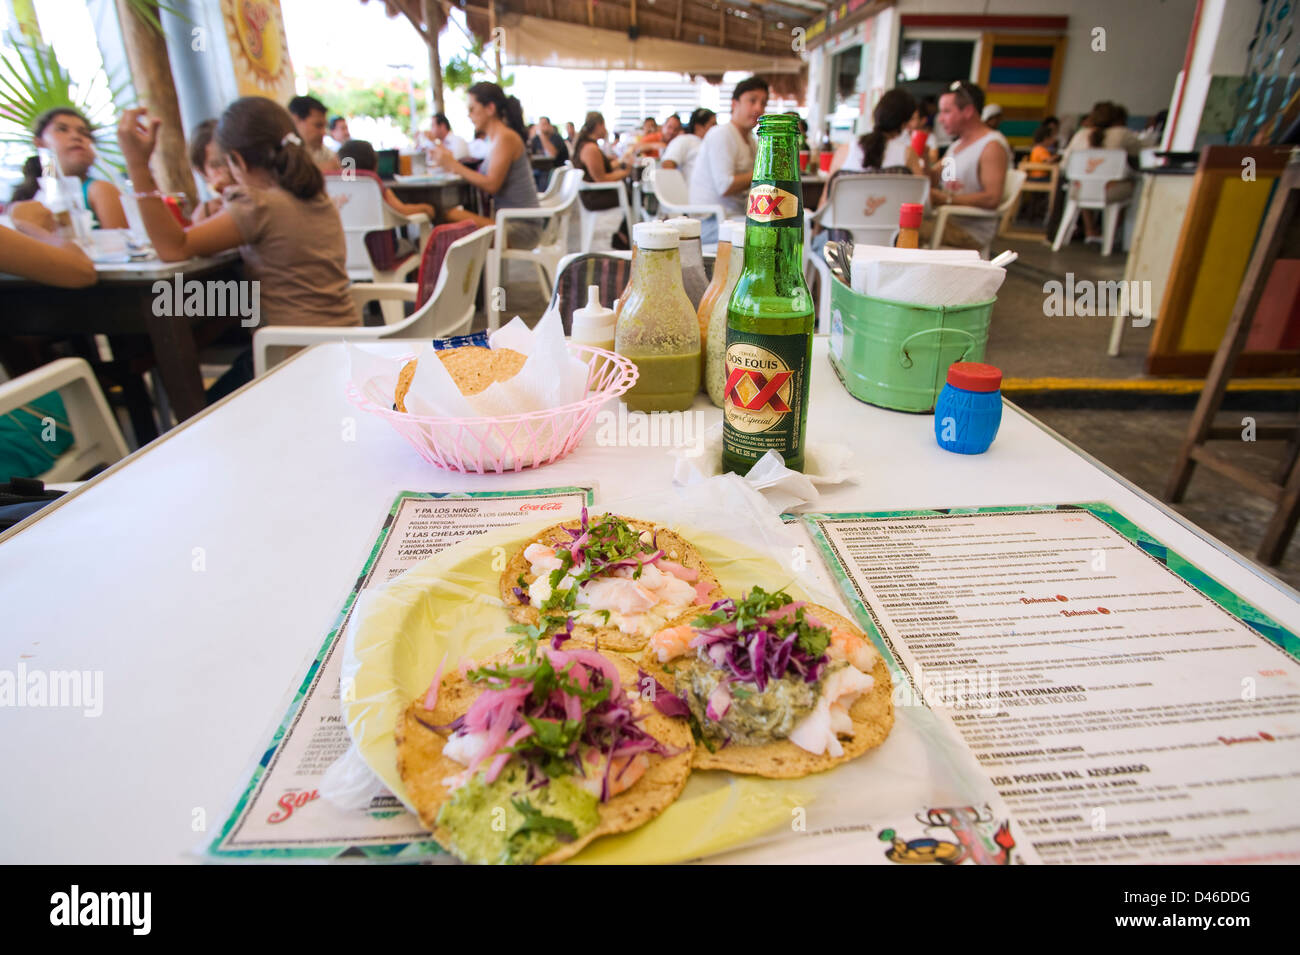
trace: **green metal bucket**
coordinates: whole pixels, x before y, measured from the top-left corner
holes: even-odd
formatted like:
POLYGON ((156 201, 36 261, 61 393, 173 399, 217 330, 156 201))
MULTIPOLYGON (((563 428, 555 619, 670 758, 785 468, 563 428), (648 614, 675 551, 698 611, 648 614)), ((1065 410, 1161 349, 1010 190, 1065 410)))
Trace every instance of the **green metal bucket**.
POLYGON ((847 390, 860 400, 889 409, 925 413, 932 412, 950 364, 959 361, 983 361, 994 299, 975 304, 952 307, 919 306, 873 298, 857 293, 833 277, 830 343, 830 361, 847 390))

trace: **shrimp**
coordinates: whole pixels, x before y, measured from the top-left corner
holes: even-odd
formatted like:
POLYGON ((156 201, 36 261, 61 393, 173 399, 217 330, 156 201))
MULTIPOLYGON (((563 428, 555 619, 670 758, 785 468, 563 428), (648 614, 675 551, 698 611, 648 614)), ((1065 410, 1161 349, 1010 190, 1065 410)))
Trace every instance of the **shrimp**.
POLYGON ((525 548, 523 556, 530 563, 532 572, 537 575, 550 571, 559 569, 562 565, 553 548, 539 543, 532 543, 525 548))
POLYGON ((589 607, 593 610, 605 609, 623 614, 637 614, 650 610, 659 602, 656 594, 648 588, 633 580, 623 577, 606 577, 587 581, 583 589, 584 596, 589 607))
MULTIPOLYGON (((649 760, 645 752, 615 758, 609 772, 609 794, 611 798, 628 789, 640 779, 649 767, 649 760)), ((604 769, 606 759, 592 750, 583 760, 586 776, 573 778, 573 782, 599 799, 605 774, 604 769), (596 763, 592 763, 592 755, 596 755, 596 763)))
POLYGON ((694 628, 688 623, 661 630, 651 636, 649 643, 650 648, 656 653, 661 663, 685 654, 689 649, 689 645, 696 635, 694 628))
POLYGON ((832 628, 830 644, 827 653, 832 660, 846 660, 857 669, 868 674, 874 667, 877 653, 868 642, 855 634, 842 629, 832 628))

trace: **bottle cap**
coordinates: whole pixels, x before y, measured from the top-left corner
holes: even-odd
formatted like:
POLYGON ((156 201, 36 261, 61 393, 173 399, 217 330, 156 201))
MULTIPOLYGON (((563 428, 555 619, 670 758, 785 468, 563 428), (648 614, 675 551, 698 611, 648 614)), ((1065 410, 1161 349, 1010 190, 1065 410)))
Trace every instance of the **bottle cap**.
POLYGON ((728 220, 722 224, 727 230, 731 244, 733 248, 743 248, 745 243, 746 224, 745 220, 728 220))
POLYGON ((648 250, 665 250, 676 249, 680 246, 678 232, 672 227, 661 222, 641 222, 633 225, 633 239, 637 248, 648 250))
POLYGON ((699 238, 701 234, 701 224, 700 220, 686 216, 679 216, 665 220, 665 223, 675 229, 681 239, 699 238))
POLYGON ((956 362, 949 366, 947 374, 947 383, 963 390, 974 392, 994 392, 999 390, 1002 377, 1002 371, 994 366, 982 363, 968 362, 956 362))
POLYGON ((605 307, 601 303, 601 286, 595 285, 589 285, 586 289, 586 304, 581 308, 573 308, 573 330, 581 325, 585 329, 593 329, 597 327, 614 325, 615 316, 614 309, 605 307))
POLYGON ((921 224, 923 208, 921 204, 913 203, 903 203, 900 207, 900 217, 899 222, 900 228, 919 229, 921 224))

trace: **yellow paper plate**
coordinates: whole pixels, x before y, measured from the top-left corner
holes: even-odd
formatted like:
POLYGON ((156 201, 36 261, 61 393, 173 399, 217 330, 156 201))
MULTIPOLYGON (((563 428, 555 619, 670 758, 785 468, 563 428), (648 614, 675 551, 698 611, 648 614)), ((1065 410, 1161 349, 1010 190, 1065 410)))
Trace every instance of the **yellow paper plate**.
MULTIPOLYGON (((393 731, 398 717, 412 699, 425 693, 440 662, 446 655, 445 672, 453 672, 464 657, 481 659, 509 647, 517 639, 504 629, 512 623, 498 596, 498 580, 512 552, 555 521, 540 521, 495 529, 436 554, 367 596, 354 613, 346 644, 342 688, 344 718, 363 758, 398 799, 412 808, 398 771, 393 731)), ((574 861, 588 863, 649 863, 682 861, 730 849, 791 823, 793 809, 810 804, 820 784, 816 776, 798 780, 771 780, 713 771, 694 771, 680 798, 654 821, 630 833, 602 838, 585 849, 574 861)), ((718 536, 674 527, 697 548, 729 595, 737 596, 756 584, 770 590, 784 588, 798 599, 808 599, 790 573, 773 560, 718 536)))

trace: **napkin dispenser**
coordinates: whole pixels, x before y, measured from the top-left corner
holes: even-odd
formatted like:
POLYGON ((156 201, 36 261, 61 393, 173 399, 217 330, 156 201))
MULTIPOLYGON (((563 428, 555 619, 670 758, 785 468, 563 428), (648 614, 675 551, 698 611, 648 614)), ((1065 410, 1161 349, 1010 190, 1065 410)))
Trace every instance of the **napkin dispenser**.
MULTIPOLYGON (((962 305, 927 304, 920 305, 861 294, 832 276, 830 331, 830 362, 845 388, 857 399, 885 408, 920 413, 932 413, 949 365, 956 361, 983 361, 995 298, 962 305)), ((861 246, 854 254, 853 271, 856 284, 862 269, 872 268, 886 275, 901 253, 917 251, 882 248, 861 256, 861 246), (862 258, 880 259, 877 265, 864 264, 862 258)), ((963 272, 975 262, 974 269, 991 268, 974 253, 949 255, 941 264, 963 272)), ((916 291, 923 297, 932 296, 934 283, 926 283, 916 291)), ((995 282, 982 285, 983 290, 1000 285, 1000 275, 995 282)))

